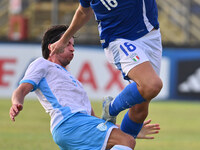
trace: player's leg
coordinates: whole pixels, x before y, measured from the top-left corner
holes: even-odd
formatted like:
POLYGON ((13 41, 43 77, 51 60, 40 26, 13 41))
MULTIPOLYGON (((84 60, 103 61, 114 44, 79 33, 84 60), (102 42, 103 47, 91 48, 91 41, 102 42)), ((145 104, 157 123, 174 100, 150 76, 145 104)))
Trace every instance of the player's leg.
MULTIPOLYGON (((134 68, 141 65, 143 63, 147 61, 148 61, 148 59, 140 47, 135 45, 132 41, 121 39, 119 39, 115 41, 110 43, 108 48, 105 49, 105 54, 109 62, 115 64, 118 69, 121 70, 122 74, 126 77, 128 76, 128 72, 134 68)), ((137 83, 133 82, 125 87, 125 89, 111 102, 110 97, 109 99, 105 99, 103 106, 103 113, 102 118, 106 120, 116 120, 109 116, 116 116, 120 112, 135 105, 143 102, 146 101, 139 92, 137 83)))
POLYGON ((130 108, 128 114, 125 115, 121 125, 121 127, 123 131, 132 135, 136 137, 140 130, 142 126, 143 121, 144 121, 148 114, 148 111, 149 101, 157 95, 160 91, 162 87, 162 82, 159 77, 160 71, 162 53, 162 49, 160 31, 156 30, 151 32, 141 40, 146 44, 147 48, 145 51, 146 56, 150 59, 150 63, 145 64, 145 70, 144 67, 141 73, 140 71, 140 67, 138 70, 135 66, 135 71, 134 69, 129 72, 128 75, 132 80, 136 81, 138 85, 138 89, 141 94, 147 101, 142 103, 143 104, 138 104, 130 108), (135 129, 133 130, 132 126, 133 127, 134 125, 135 129))
MULTIPOLYGON (((151 47, 149 47, 146 43, 146 39, 144 40, 145 42, 139 40, 133 41, 122 39, 118 39, 113 42, 110 43, 108 48, 104 49, 105 53, 106 56, 109 62, 115 64, 118 69, 121 70, 122 74, 130 79, 134 82, 126 86, 124 90, 112 101, 111 106, 109 103, 109 110, 110 116, 114 116, 118 115, 118 113, 125 109, 129 108, 137 104, 140 104, 146 101, 149 101, 158 94, 159 91, 162 86, 162 83, 160 79, 154 70, 151 64, 150 59, 151 55, 154 55, 154 52, 150 52, 150 55, 147 55, 148 52, 151 51, 151 47)), ((160 55, 160 51, 159 50, 158 55, 160 55)))
MULTIPOLYGON (((162 83, 161 80, 153 69, 150 63, 148 61, 138 65, 132 69, 131 70, 128 74, 129 78, 135 81, 135 82, 137 86, 135 89, 135 91, 137 91, 145 101, 143 103, 132 106, 132 107, 126 115, 125 115, 121 125, 122 132, 123 131, 130 134, 136 138, 137 135, 142 127, 143 124, 142 124, 148 114, 148 104, 152 98, 154 98, 160 91, 162 87, 162 83)), ((134 100, 132 97, 132 101, 134 100)), ((137 98, 134 99, 137 100, 137 98)), ((115 103, 115 102, 116 101, 112 102, 115 103)))
POLYGON ((140 104, 146 101, 147 102, 148 102, 157 95, 160 91, 162 87, 162 82, 161 80, 153 69, 149 61, 146 61, 136 66, 129 71, 128 76, 131 80, 136 81, 126 86, 124 90, 116 97, 109 107, 109 112, 111 116, 115 116, 119 114, 118 113, 125 109, 129 108, 137 104, 140 104))
POLYGON ((138 104, 130 108, 125 115, 122 121, 120 128, 122 131, 131 135, 135 138, 136 138, 141 129, 142 128, 144 119, 146 118, 148 114, 148 110, 149 102, 145 102, 141 104, 138 104))
POLYGON ((156 73, 153 68, 150 62, 148 61, 138 65, 130 70, 128 74, 128 77, 132 80, 136 82, 138 91, 145 100, 149 101, 156 96, 160 91, 162 87, 162 82, 160 78, 156 73))
MULTIPOLYGON (((154 98, 160 91, 162 87, 162 83, 158 75, 159 73, 161 59, 162 53, 162 47, 160 43, 160 34, 154 32, 152 38, 147 37, 147 39, 144 39, 144 45, 141 45, 141 41, 137 42, 133 42, 121 40, 117 41, 113 44, 110 44, 110 50, 105 48, 105 53, 109 61, 110 62, 116 64, 117 68, 122 71, 122 74, 128 75, 128 77, 134 81, 136 81, 130 84, 113 100, 109 106, 109 112, 111 116, 116 115, 123 110, 128 108, 135 106, 129 110, 131 114, 135 113, 135 115, 125 115, 125 120, 134 121, 131 125, 135 124, 135 128, 139 129, 142 125, 143 120, 145 119, 148 113, 148 104, 152 98, 154 98), (128 46, 126 52, 130 51, 131 48, 132 53, 127 53, 124 56, 123 53, 126 49, 120 49, 122 45, 128 46), (133 56, 140 56, 138 61, 133 60, 133 56), (151 47, 152 41, 158 41, 155 46, 153 42, 153 50, 151 47), (148 45, 146 45, 147 41, 149 42, 148 45), (134 45, 136 49, 134 51, 134 45)), ((125 122, 127 121, 123 121, 123 123, 125 122)))
POLYGON ((120 129, 114 128, 111 132, 108 140, 107 143, 106 149, 117 150, 121 149, 122 150, 130 150, 134 149, 136 143, 133 137, 121 131, 120 129))
POLYGON ((148 114, 148 104, 152 98, 154 98, 160 91, 162 87, 162 82, 152 67, 150 63, 151 62, 146 61, 141 64, 138 65, 131 69, 131 70, 128 74, 131 79, 135 81, 127 86, 111 103, 108 110, 111 116, 115 116, 124 109, 132 107, 129 112, 129 116, 128 113, 125 115, 121 125, 121 130, 131 135, 136 138, 141 128, 142 128, 143 122, 148 114))
POLYGON ((145 103, 134 105, 136 106, 131 106, 133 107, 129 108, 129 113, 128 111, 131 120, 137 122, 137 123, 141 123, 144 122, 144 121, 148 115, 149 106, 149 102, 143 102, 145 103))

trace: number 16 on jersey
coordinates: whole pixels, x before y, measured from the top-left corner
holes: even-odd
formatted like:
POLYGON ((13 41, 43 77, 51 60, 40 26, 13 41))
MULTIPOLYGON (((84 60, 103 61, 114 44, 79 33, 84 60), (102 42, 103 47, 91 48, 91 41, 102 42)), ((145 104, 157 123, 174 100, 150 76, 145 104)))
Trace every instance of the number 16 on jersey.
POLYGON ((100 0, 103 5, 104 5, 110 12, 111 8, 113 8, 117 7, 118 3, 116 0, 100 0))

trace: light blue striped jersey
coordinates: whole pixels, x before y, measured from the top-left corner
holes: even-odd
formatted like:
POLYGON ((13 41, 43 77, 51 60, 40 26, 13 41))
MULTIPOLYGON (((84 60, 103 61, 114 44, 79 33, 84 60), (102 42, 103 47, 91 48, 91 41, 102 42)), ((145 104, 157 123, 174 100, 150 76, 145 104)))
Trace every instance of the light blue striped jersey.
POLYGON ((54 128, 58 126, 64 121, 73 115, 77 112, 82 112, 91 115, 91 105, 87 95, 80 82, 73 77, 66 69, 59 65, 55 63, 49 61, 43 58, 38 58, 30 64, 23 78, 20 83, 29 83, 34 86, 33 90, 36 94, 40 102, 46 111, 50 115, 51 119, 51 133, 54 128))
POLYGON ((94 11, 95 16, 98 23, 98 27, 101 41, 103 48, 104 48, 108 47, 109 43, 113 41, 118 38, 121 38, 131 40, 135 40, 143 36, 152 30, 153 28, 158 29, 159 27, 158 16, 158 12, 156 2, 156 0, 80 0, 80 3, 82 7, 91 7, 94 11))

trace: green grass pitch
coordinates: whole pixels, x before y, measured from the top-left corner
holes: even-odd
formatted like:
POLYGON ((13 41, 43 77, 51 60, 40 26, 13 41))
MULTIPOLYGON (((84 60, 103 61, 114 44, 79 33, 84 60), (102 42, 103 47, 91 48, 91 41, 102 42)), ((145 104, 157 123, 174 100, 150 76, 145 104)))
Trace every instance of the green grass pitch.
MULTIPOLYGON (((150 105, 149 114, 148 119, 152 119, 154 123, 159 123, 161 127, 160 134, 156 135, 154 140, 137 140, 137 142, 135 150, 196 150, 200 150, 200 102, 170 101, 153 101, 150 105)), ((24 108, 22 112, 17 117, 15 122, 10 121, 9 114, 9 110, 11 103, 9 100, 0 100, 0 150, 60 150, 54 142, 50 133, 49 124, 49 117, 44 110, 38 101, 28 100, 25 101, 24 108)), ((101 102, 97 102, 93 101, 92 104, 93 107, 97 116, 100 116, 101 112, 101 102)), ((117 123, 120 123, 125 112, 125 111, 119 114, 117 121, 117 123)))

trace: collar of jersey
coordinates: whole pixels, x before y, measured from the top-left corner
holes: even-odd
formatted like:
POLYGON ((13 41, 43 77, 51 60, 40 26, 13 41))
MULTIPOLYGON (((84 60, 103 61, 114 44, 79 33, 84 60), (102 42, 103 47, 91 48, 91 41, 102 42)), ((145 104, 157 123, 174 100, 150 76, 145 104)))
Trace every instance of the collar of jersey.
POLYGON ((58 64, 56 64, 56 67, 60 67, 58 68, 63 69, 67 72, 68 72, 67 69, 62 66, 58 64))

